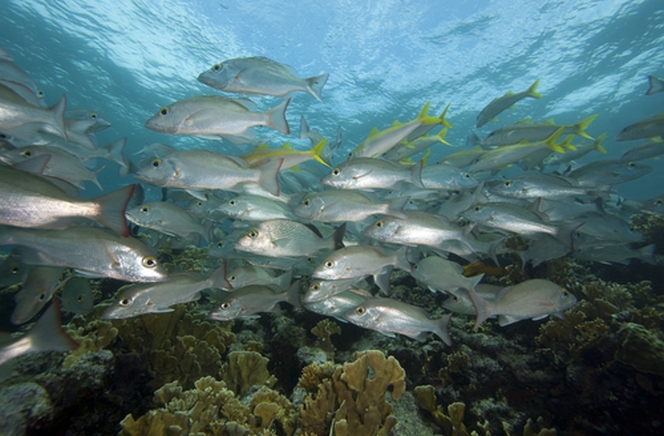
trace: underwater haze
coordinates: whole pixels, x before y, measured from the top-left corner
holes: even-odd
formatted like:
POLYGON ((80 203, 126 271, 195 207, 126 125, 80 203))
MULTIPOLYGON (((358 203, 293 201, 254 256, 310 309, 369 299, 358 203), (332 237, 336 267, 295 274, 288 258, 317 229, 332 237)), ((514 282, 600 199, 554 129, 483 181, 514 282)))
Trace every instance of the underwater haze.
MULTIPOLYGON (((0 19, 0 38, 4 47, 43 89, 51 105, 65 92, 69 108, 94 109, 114 125, 99 136, 101 144, 127 135, 129 155, 141 149, 144 143, 158 141, 184 147, 212 147, 220 151, 233 151, 233 146, 200 139, 174 138, 148 131, 142 124, 160 107, 186 97, 215 93, 195 79, 200 73, 221 60, 247 56, 264 56, 289 65, 304 78, 325 72, 331 76, 322 93, 324 104, 299 95, 288 108, 288 121, 295 132, 301 114, 326 137, 334 137, 338 125, 342 127, 345 149, 350 151, 375 127, 386 128, 395 120, 413 119, 425 102, 432 101, 431 113, 438 113, 450 102, 449 118, 454 125, 446 139, 458 148, 464 146, 477 114, 488 102, 510 90, 523 90, 539 77, 542 99, 522 102, 515 110, 500 114, 500 125, 530 117, 535 120, 554 119, 559 123, 572 123, 595 113, 601 114, 590 129, 597 134, 607 132, 606 148, 615 159, 627 147, 612 140, 622 127, 661 112, 663 94, 645 98, 648 75, 662 75, 664 68, 664 10, 658 0, 628 1, 331 1, 327 2, 207 1, 174 1, 164 2, 121 0, 38 2, 40 1, 6 1, 0 19)), ((637 184, 660 186, 663 180, 656 170, 639 181, 617 187, 621 194, 644 194, 637 184)), ((480 132, 480 138, 497 124, 489 122, 480 132)), ((107 183, 113 183, 113 171, 106 171, 107 183)))
POLYGON ((381 436, 586 436, 663 434, 664 353, 664 0, 220 0, 1 0, 0 19, 0 436, 42 435, 381 436), (236 67, 242 69, 231 85, 219 78, 236 67))

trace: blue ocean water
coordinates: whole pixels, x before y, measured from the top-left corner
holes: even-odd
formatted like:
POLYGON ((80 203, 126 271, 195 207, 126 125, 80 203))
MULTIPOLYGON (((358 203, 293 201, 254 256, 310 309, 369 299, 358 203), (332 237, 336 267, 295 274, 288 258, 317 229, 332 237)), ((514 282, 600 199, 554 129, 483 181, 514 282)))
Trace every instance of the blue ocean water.
MULTIPOLYGON (((146 142, 164 142, 182 148, 207 148, 234 153, 234 145, 201 139, 171 137, 146 130, 142 124, 160 107, 182 98, 216 92, 196 81, 197 75, 215 63, 229 58, 262 55, 292 66, 302 78, 328 72, 331 76, 323 91, 324 105, 305 95, 296 95, 287 113, 295 146, 306 144, 295 139, 301 114, 325 136, 334 137, 338 126, 342 127, 345 151, 353 149, 375 125, 383 130, 396 119, 403 121, 414 118, 424 102, 431 101, 431 113, 439 113, 450 102, 449 120, 455 125, 446 138, 457 147, 464 147, 468 132, 475 130, 481 138, 497 126, 529 117, 538 120, 553 118, 560 123, 573 123, 594 113, 601 114, 588 130, 594 137, 606 131, 609 154, 598 158, 616 158, 636 142, 618 143, 613 138, 624 126, 662 111, 664 93, 646 97, 647 75, 664 76, 664 8, 659 0, 513 1, 417 1, 397 0, 356 2, 348 0, 281 2, 255 1, 202 1, 100 0, 93 2, 70 0, 54 2, 11 0, 4 2, 0 16, 0 43, 37 82, 51 105, 65 92, 69 108, 93 109, 114 124, 98 135, 101 145, 127 135, 130 156, 140 150, 146 142), (474 129, 475 117, 488 102, 509 90, 522 91, 539 77, 542 100, 527 99, 481 129, 474 129)), ((620 194, 641 199, 656 195, 664 179, 660 171, 653 171, 642 179, 616 188, 620 194)), ((110 166, 101 173, 102 184, 110 187, 131 183, 132 177, 118 178, 110 166)), ((276 100, 268 97, 256 99, 261 107, 273 106, 276 100)), ((433 159, 457 150, 440 147, 434 152, 433 159)))

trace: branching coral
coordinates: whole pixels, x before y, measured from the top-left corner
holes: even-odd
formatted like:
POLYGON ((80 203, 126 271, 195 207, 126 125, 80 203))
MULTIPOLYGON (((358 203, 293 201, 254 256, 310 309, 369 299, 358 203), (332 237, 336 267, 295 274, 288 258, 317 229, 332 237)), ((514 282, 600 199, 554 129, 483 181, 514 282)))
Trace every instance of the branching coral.
POLYGON ((392 357, 386 358, 384 354, 376 349, 356 354, 356 360, 341 367, 337 367, 330 380, 326 380, 321 383, 316 396, 308 395, 304 400, 304 405, 300 408, 301 428, 306 432, 321 435, 327 434, 330 425, 334 427, 334 434, 340 436, 361 434, 366 436, 387 435, 396 423, 396 419, 391 415, 392 407, 384 398, 388 388, 392 387, 392 396, 397 400, 405 390, 405 372, 397 360, 392 357))
POLYGON ((334 355, 335 349, 331 341, 331 336, 335 334, 341 334, 341 329, 339 325, 326 318, 317 323, 315 327, 310 330, 317 338, 315 345, 325 352, 329 359, 333 359, 334 355))
POLYGON ((228 354, 228 363, 224 364, 221 369, 221 377, 229 387, 233 391, 240 395, 245 393, 251 387, 257 385, 262 385, 273 386, 277 379, 269 373, 267 366, 269 359, 265 358, 259 353, 252 351, 234 351, 228 354))

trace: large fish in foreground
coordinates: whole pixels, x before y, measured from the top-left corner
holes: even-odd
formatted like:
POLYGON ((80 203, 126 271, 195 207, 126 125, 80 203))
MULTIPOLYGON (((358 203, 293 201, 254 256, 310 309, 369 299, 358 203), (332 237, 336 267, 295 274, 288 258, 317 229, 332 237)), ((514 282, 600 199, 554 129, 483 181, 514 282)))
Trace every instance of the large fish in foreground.
POLYGON ((219 139, 223 138, 237 144, 252 143, 254 137, 253 126, 266 126, 288 135, 290 131, 285 115, 290 99, 265 112, 254 112, 256 104, 246 99, 234 99, 213 95, 208 95, 184 99, 163 107, 144 124, 146 128, 163 133, 178 135, 188 135, 211 139, 219 139))
POLYGON ((129 232, 124 215, 125 207, 133 195, 136 185, 130 185, 103 196, 88 200, 79 200, 68 195, 62 190, 48 181, 38 176, 10 168, 0 166, 0 223, 18 227, 37 228, 62 228, 70 226, 74 218, 87 218, 111 229, 122 236, 128 236, 129 232))
POLYGON ((23 250, 23 259, 27 264, 70 267, 88 276, 114 278, 119 280, 141 282, 163 281, 167 276, 165 269, 157 260, 148 247, 138 240, 130 237, 123 238, 104 229, 92 227, 72 227, 60 230, 23 229, 15 227, 0 226, 0 245, 18 245, 31 250, 23 250))
POLYGON ((56 301, 47 309, 31 329, 23 336, 2 345, 0 349, 0 365, 12 359, 31 352, 66 351, 71 351, 78 348, 78 344, 66 334, 61 325, 59 303, 56 301))
POLYGON ((289 92, 300 91, 307 92, 322 103, 321 94, 322 89, 328 79, 329 74, 325 73, 318 76, 307 78, 299 78, 286 66, 270 59, 263 57, 248 57, 231 59, 214 65, 209 69, 198 76, 199 81, 213 88, 225 91, 251 95, 258 94, 285 97, 289 92))

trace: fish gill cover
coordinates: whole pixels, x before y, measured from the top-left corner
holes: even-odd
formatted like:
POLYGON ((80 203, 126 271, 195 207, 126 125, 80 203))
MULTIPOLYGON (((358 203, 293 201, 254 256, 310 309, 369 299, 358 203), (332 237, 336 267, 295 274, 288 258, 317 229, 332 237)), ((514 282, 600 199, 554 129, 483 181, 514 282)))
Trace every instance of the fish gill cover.
MULTIPOLYGON (((490 434, 622 434, 651 433, 662 429, 656 404, 664 391, 661 266, 663 173, 655 157, 663 153, 664 11, 658 1, 333 1, 324 2, 99 0, 46 2, 7 0, 0 19, 0 123, 1 244, 8 255, 2 265, 2 330, 21 331, 2 346, 0 433, 127 434, 490 434), (42 337, 40 327, 13 327, 9 321, 23 300, 37 314, 51 298, 62 298, 68 336, 42 337), (91 288, 76 293, 78 316, 61 291, 75 275, 87 279, 91 288), (167 201, 180 207, 147 226, 145 206, 167 201), (47 291, 24 275, 57 266, 47 291), (137 209, 130 237, 120 216, 128 206, 137 209), (70 336, 80 345, 65 358, 54 352, 70 336), (405 157, 398 162, 375 156, 390 149, 405 157), (341 263, 349 273, 318 279, 341 263), (114 230, 118 235, 79 221, 82 216, 114 230), (45 149, 55 144, 74 155, 45 149), (237 280, 249 286, 230 289, 237 280)), ((50 319, 58 304, 34 319, 50 319)))

